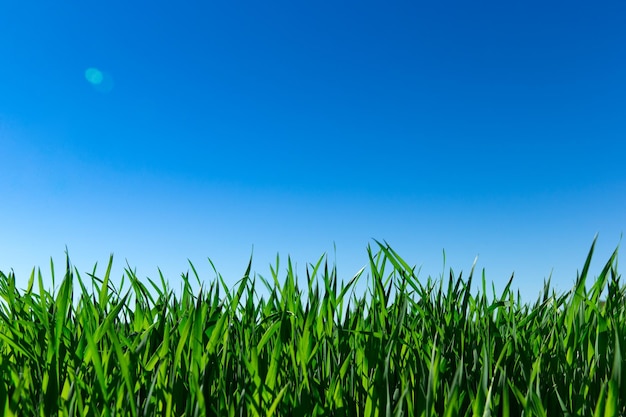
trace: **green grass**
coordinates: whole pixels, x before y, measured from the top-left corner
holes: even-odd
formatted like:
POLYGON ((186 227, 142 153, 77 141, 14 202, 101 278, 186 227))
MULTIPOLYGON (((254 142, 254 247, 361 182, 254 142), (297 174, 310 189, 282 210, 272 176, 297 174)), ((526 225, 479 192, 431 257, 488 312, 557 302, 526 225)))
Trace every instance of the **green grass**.
POLYGON ((66 274, 55 293, 44 289, 41 273, 32 272, 26 290, 17 289, 13 273, 0 275, 0 413, 5 416, 248 416, 334 415, 341 416, 626 416, 626 339, 625 287, 619 284, 616 250, 596 279, 587 279, 595 241, 571 291, 557 296, 548 281, 535 304, 523 303, 509 281, 502 294, 487 294, 484 272, 479 283, 482 289, 473 294, 474 273, 420 282, 413 269, 386 243, 367 250, 369 266, 344 284, 323 257, 307 268, 304 289, 288 261, 286 276, 279 276, 278 258, 269 279, 250 277, 251 264, 235 288, 229 289, 220 276, 205 287, 192 266, 192 276, 184 275, 181 291, 176 295, 165 280, 141 282, 128 268, 118 290, 110 283, 111 258, 103 278, 93 273, 83 277, 67 261, 66 274), (366 293, 355 294, 355 283, 367 279, 366 293), (195 280, 200 289, 191 290, 195 280))

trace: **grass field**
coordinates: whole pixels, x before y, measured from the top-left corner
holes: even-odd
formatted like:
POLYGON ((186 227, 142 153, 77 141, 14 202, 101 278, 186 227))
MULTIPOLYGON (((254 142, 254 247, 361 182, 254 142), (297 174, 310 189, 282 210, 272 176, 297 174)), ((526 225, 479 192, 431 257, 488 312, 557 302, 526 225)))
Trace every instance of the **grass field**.
POLYGON ((184 275, 181 291, 174 292, 164 278, 142 282, 128 269, 118 289, 110 282, 111 259, 104 277, 82 276, 67 262, 67 271, 56 291, 45 290, 40 272, 31 274, 26 290, 16 288, 14 275, 0 273, 0 407, 4 416, 287 416, 298 415, 375 416, 626 416, 626 331, 625 288, 619 281, 616 250, 596 278, 587 278, 595 240, 571 291, 557 295, 546 282, 542 295, 535 303, 523 303, 510 281, 502 293, 496 294, 483 275, 454 276, 421 282, 408 264, 385 243, 366 250, 370 266, 344 283, 323 257, 307 268, 306 277, 296 277, 289 261, 282 277, 278 258, 268 280, 248 273, 230 290, 220 278, 204 285, 192 265, 192 275, 184 275), (358 295, 353 289, 357 281, 367 280, 367 292, 358 295))

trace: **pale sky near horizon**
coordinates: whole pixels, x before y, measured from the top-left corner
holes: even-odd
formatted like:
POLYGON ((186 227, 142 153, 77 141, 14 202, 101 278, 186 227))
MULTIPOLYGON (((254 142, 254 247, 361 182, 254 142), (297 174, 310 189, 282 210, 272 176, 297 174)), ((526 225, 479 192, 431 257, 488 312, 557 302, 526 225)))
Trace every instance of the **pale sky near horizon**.
POLYGON ((597 232, 599 236, 591 272, 595 277, 619 243, 626 226, 626 31, 624 2, 570 2, 271 1, 98 2, 81 0, 58 3, 37 0, 0 3, 0 271, 14 270, 23 288, 34 265, 48 278, 50 256, 62 275, 66 245, 73 263, 81 272, 90 272, 97 261, 102 275, 110 253, 114 253, 114 277, 120 277, 127 261, 140 277, 158 278, 157 266, 176 290, 190 259, 207 282, 213 279, 208 257, 231 286, 242 276, 254 247, 253 271, 269 278, 269 266, 280 253, 282 277, 289 254, 303 277, 304 267, 326 253, 345 282, 367 262, 366 245, 385 240, 410 264, 421 267, 420 277, 440 277, 445 249, 447 267, 466 275, 478 255, 477 268, 501 289, 514 271, 514 284, 526 301, 534 301, 549 274, 557 291, 569 291, 597 232))

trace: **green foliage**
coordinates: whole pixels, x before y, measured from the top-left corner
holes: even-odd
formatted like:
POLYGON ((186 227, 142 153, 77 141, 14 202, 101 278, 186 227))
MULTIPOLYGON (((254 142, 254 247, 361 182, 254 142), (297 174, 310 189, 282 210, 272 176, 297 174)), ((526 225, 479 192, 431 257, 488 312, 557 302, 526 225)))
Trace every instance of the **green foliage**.
POLYGON ((45 291, 40 272, 31 274, 26 291, 17 290, 14 275, 0 273, 0 407, 4 416, 282 416, 305 415, 365 416, 626 416, 626 351, 626 291, 617 273, 616 251, 588 290, 585 285, 595 242, 571 292, 557 296, 546 282, 543 294, 534 305, 523 304, 511 289, 512 278, 500 296, 487 297, 484 273, 481 292, 472 295, 473 268, 466 280, 451 271, 445 287, 444 280, 420 282, 412 268, 388 245, 377 242, 377 252, 368 247, 369 274, 367 292, 359 298, 354 290, 365 269, 344 284, 323 257, 306 269, 306 294, 301 290, 290 260, 281 284, 278 257, 270 281, 258 276, 269 295, 259 297, 256 278, 250 276, 251 264, 234 289, 227 288, 221 276, 205 288, 191 264, 199 289, 195 294, 188 275, 184 274, 181 294, 174 294, 161 274, 159 285, 149 279, 150 289, 128 268, 124 277, 130 284, 129 290, 116 289, 110 282, 111 257, 104 278, 89 274, 93 290, 89 292, 79 273, 66 262, 66 273, 56 294, 45 291), (32 291, 36 278, 39 292, 32 291), (76 283, 81 291, 75 296, 76 283))

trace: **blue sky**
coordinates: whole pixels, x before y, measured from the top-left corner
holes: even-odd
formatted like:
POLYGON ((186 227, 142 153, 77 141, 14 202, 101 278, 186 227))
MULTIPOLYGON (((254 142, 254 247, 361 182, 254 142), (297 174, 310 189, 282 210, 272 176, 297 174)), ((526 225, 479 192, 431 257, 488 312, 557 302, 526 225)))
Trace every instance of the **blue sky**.
POLYGON ((569 290, 596 234, 600 233, 592 273, 596 275, 619 243, 626 224, 626 53, 625 2, 538 2, 213 1, 81 2, 5 1, 0 6, 0 152, 3 168, 0 177, 0 271, 14 270, 22 286, 35 265, 49 278, 49 258, 53 257, 61 274, 66 245, 74 265, 86 273, 98 261, 101 273, 110 253, 115 253, 114 275, 120 277, 127 261, 141 277, 157 278, 157 265, 175 289, 190 259, 206 281, 213 279, 208 257, 230 285, 241 277, 254 246, 253 270, 267 277, 277 252, 284 261, 289 254, 303 277, 305 265, 327 253, 346 282, 367 260, 366 245, 385 240, 410 263, 422 267, 420 277, 441 275, 444 249, 448 268, 467 273, 474 261, 500 289, 515 271, 514 285, 527 301, 534 301, 550 272, 557 291, 569 290))

